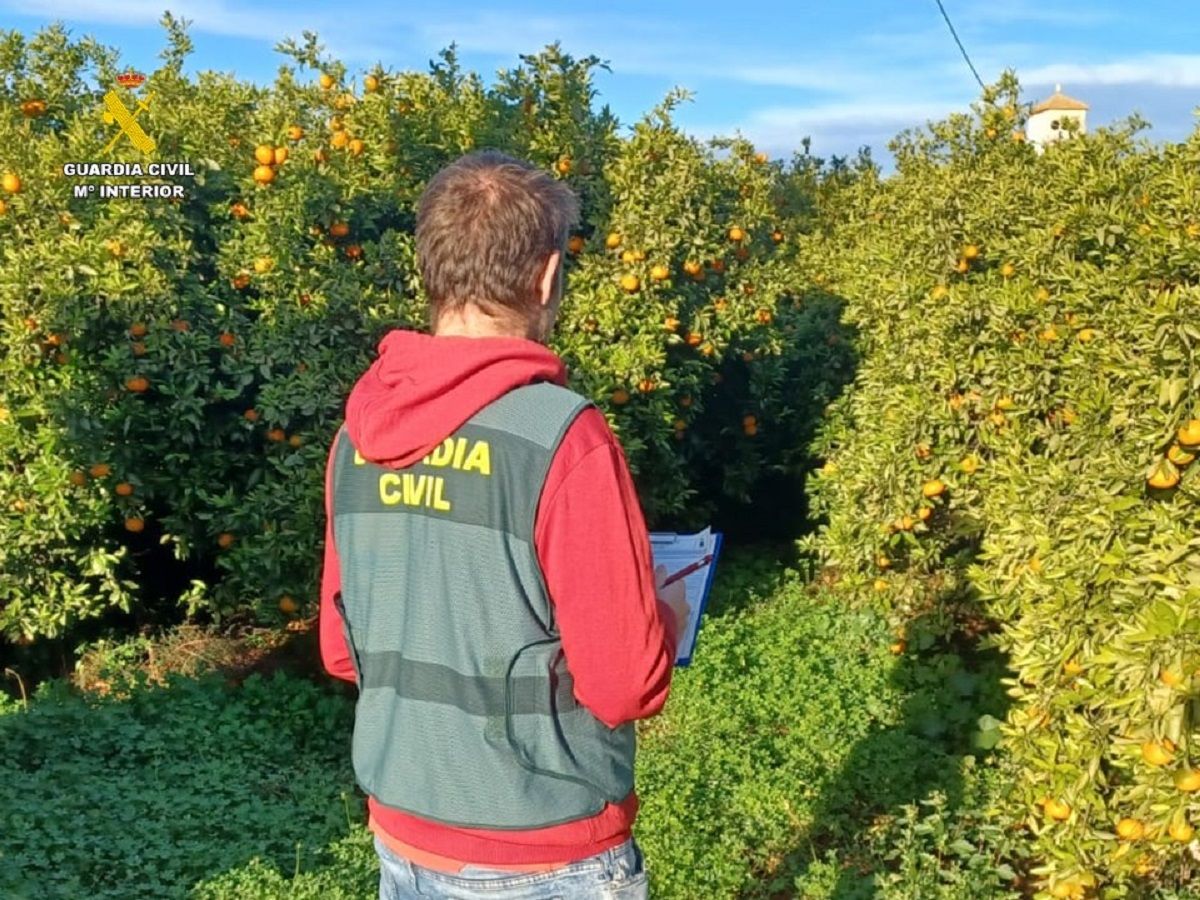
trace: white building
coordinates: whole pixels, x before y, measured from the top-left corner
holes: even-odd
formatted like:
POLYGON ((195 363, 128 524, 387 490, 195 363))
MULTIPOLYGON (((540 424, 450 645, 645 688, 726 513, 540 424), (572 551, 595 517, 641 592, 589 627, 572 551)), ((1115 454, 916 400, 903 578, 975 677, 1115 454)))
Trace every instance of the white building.
POLYGON ((1047 144, 1064 138, 1075 132, 1082 133, 1086 132, 1086 117, 1089 105, 1062 93, 1061 85, 1057 85, 1054 94, 1033 107, 1026 126, 1027 139, 1041 152, 1047 144))

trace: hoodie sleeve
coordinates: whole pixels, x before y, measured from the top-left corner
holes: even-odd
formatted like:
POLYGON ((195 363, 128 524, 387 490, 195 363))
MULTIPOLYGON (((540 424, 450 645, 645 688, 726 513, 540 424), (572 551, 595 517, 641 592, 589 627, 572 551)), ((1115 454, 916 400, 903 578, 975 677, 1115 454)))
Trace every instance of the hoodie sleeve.
POLYGON ((624 454, 599 409, 587 408, 570 427, 550 466, 537 514, 534 539, 562 639, 567 664, 574 680, 576 698, 609 727, 658 714, 667 697, 674 664, 676 643, 673 616, 656 594, 648 532, 624 454))
POLYGON ((352 682, 356 680, 353 666, 344 636, 342 619, 333 599, 340 590, 340 568, 335 546, 333 530, 331 480, 334 454, 341 431, 335 435, 327 461, 325 477, 325 502, 326 522, 323 566, 321 579, 319 613, 319 644, 322 663, 327 673, 335 677, 352 682))

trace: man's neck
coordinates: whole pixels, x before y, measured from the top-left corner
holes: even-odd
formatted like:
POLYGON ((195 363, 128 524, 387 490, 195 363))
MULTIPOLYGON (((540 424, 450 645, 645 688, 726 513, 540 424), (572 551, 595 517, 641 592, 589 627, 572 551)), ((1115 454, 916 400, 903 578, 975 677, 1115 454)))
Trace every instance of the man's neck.
POLYGON ((495 337, 522 338, 532 340, 540 340, 536 321, 503 320, 482 313, 476 310, 463 310, 465 311, 441 317, 433 328, 434 336, 453 336, 477 338, 495 337))

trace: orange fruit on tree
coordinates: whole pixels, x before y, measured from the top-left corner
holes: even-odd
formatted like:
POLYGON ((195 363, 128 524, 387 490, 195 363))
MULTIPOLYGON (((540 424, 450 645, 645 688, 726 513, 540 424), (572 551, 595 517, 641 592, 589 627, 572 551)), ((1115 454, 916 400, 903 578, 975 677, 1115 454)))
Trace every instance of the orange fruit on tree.
POLYGON ((147 332, 147 326, 141 321, 133 323, 130 327, 129 332, 131 336, 139 338, 145 336, 147 332))
POLYGON ((139 375, 126 379, 125 386, 129 391, 137 393, 145 392, 149 386, 149 380, 143 376, 139 375))
POLYGON ((1059 821, 1064 821, 1070 817, 1071 811, 1070 805, 1064 801, 1056 799, 1050 799, 1045 803, 1044 811, 1049 818, 1059 821))
POLYGON ((245 272, 240 272, 231 279, 231 283, 234 288, 238 290, 243 290, 250 285, 250 274, 245 272))
POLYGON ((630 273, 623 276, 620 280, 621 287, 626 291, 631 293, 637 291, 640 286, 640 280, 637 276, 630 273))
POLYGON ((124 527, 129 531, 133 533, 138 533, 144 530, 144 520, 140 517, 132 516, 126 518, 124 522, 124 527))
POLYGON ((22 182, 20 177, 15 173, 10 171, 3 174, 0 178, 0 185, 6 193, 13 194, 19 193, 22 187, 22 182))
POLYGON ((363 140, 355 138, 349 141, 347 149, 352 155, 357 156, 361 155, 364 152, 365 144, 363 140))
POLYGON ((943 284, 938 284, 930 291, 930 298, 935 301, 942 299, 948 295, 949 291, 948 287, 943 284))
POLYGON ((303 438, 299 435, 292 435, 288 440, 289 445, 294 448, 300 448, 303 444, 303 438))
POLYGON ((709 266, 715 273, 722 273, 726 270, 726 265, 724 260, 720 258, 716 258, 709 262, 709 266))
POLYGON ((664 321, 663 326, 666 331, 673 332, 677 330, 680 324, 678 319, 674 317, 667 317, 664 321))
POLYGON ((304 135, 304 129, 298 125, 290 125, 287 130, 287 136, 290 141, 298 141, 302 139, 304 135))
POLYGON ((774 230, 771 234, 771 238, 774 243, 781 243, 784 238, 782 231, 778 230, 774 230))
POLYGON ((700 262, 693 260, 688 260, 684 262, 683 267, 685 273, 691 276, 696 276, 702 272, 702 266, 700 262))
POLYGON ((350 231, 348 223, 341 221, 336 221, 329 226, 329 234, 334 237, 340 238, 348 235, 350 231))
POLYGON ((767 162, 768 158, 767 154, 764 152, 757 152, 754 157, 755 162, 759 164, 764 164, 767 162))
POLYGON ((68 479, 70 483, 76 486, 83 486, 86 482, 86 476, 84 472, 76 470, 76 471, 71 472, 68 479))
POLYGON ((259 257, 255 259, 253 266, 255 272, 259 274, 264 274, 272 269, 274 265, 274 260, 270 257, 259 257))
POLYGON ((177 332, 182 333, 186 332, 190 330, 190 325, 187 320, 181 318, 177 318, 172 320, 170 324, 172 329, 177 332))
POLYGON ((1007 262, 1002 265, 1001 270, 1001 276, 1007 279, 1013 277, 1015 275, 1016 269, 1012 263, 1007 262))
POLYGON ((757 425, 757 420, 755 415, 751 414, 748 414, 744 416, 742 421, 743 427, 753 427, 757 425))
POLYGON ((623 263, 630 264, 634 262, 636 258, 632 250, 624 250, 621 255, 621 260, 623 263))
POLYGON ((1193 448, 1200 447, 1200 419, 1192 418, 1177 430, 1177 440, 1180 445, 1187 448, 1193 448))
POLYGON ((1173 779, 1175 787, 1180 791, 1189 793, 1193 792, 1200 791, 1200 770, 1194 769, 1180 769, 1174 773, 1173 779))
MULTIPOLYGON (((1072 676, 1076 676, 1080 674, 1084 671, 1084 666, 1074 657, 1063 663, 1063 668, 1065 673, 1072 676)), ((1032 562, 1030 566, 1032 570, 1032 562)))
POLYGON ((1155 766, 1163 766, 1169 764, 1173 758, 1173 753, 1163 744, 1157 741, 1147 741, 1142 743, 1141 748, 1141 754, 1144 760, 1149 764, 1155 766))
POLYGON ((94 478, 98 478, 105 477, 110 474, 111 470, 110 466, 106 463, 96 463, 89 467, 89 474, 94 478))
POLYGON ((278 608, 286 615, 294 615, 299 609, 297 602, 290 595, 283 595, 278 602, 278 608))
POLYGON ((638 382, 638 390, 643 393, 649 393, 655 390, 656 386, 656 382, 652 379, 648 378, 644 378, 638 382))
POLYGON ((621 245, 622 235, 616 232, 611 232, 606 237, 605 244, 608 249, 614 249, 621 245))
POLYGON ((380 83, 377 76, 370 74, 364 77, 363 85, 365 92, 372 93, 378 90, 380 83))
POLYGON ((357 244, 351 244, 346 247, 344 252, 347 257, 351 259, 358 259, 362 257, 363 251, 361 246, 357 244))
POLYGON ((939 479, 934 479, 925 482, 922 486, 922 492, 925 497, 932 498, 942 495, 946 488, 945 483, 939 479))
POLYGON ((328 90, 332 88, 336 82, 334 78, 327 73, 322 72, 318 78, 321 89, 328 90))
POLYGON ((705 356, 712 356, 715 352, 715 347, 711 342, 705 341, 699 348, 700 353, 705 356))
POLYGON ((1181 843, 1187 843, 1191 841, 1194 835, 1194 827, 1185 819, 1177 819, 1172 822, 1168 828, 1168 835, 1174 840, 1181 843))
POLYGON ((1116 826, 1116 831, 1119 837, 1124 840, 1133 841, 1140 840, 1145 834, 1145 825, 1140 820, 1126 817, 1119 820, 1116 826))
POLYGON ((344 131, 337 131, 331 136, 330 143, 335 148, 343 148, 350 142, 350 138, 348 132, 344 131))
POLYGON ((915 524, 915 521, 913 517, 909 515, 905 515, 901 517, 899 524, 901 531, 911 531, 915 524))
POLYGON ((128 482, 119 482, 114 488, 115 493, 120 496, 131 496, 134 492, 134 486, 128 482))
POLYGON ((979 465, 976 457, 972 455, 963 458, 960 463, 960 470, 969 475, 977 471, 979 465))
POLYGON ((616 388, 611 395, 611 402, 615 405, 619 406, 624 405, 629 401, 630 397, 629 392, 622 388, 616 388))
POLYGON ((661 281, 666 280, 669 276, 669 271, 666 266, 659 264, 652 267, 650 273, 650 277, 652 281, 661 281))
POLYGON ((876 557, 876 565, 881 569, 885 570, 891 567, 892 564, 890 559, 885 555, 881 554, 876 557))
POLYGON ((1182 678, 1180 675, 1168 668, 1165 668, 1160 671, 1159 679, 1161 683, 1169 687, 1175 687, 1182 683, 1182 678))
POLYGON ((918 459, 925 460, 929 459, 932 453, 930 445, 924 441, 916 445, 914 452, 918 459))
POLYGON ((931 507, 920 507, 917 512, 917 516, 920 521, 927 521, 932 515, 933 511, 931 507))
POLYGON ((273 442, 283 442, 286 438, 285 432, 280 428, 276 427, 269 430, 266 435, 269 440, 273 442))
POLYGON ((746 235, 745 231, 741 228, 737 226, 734 226, 729 229, 728 234, 729 239, 734 242, 739 242, 745 239, 746 235))
POLYGON ((879 578, 874 580, 873 585, 874 590, 878 592, 882 592, 887 590, 889 586, 888 582, 885 579, 879 578))
POLYGON ((573 254, 579 254, 584 249, 585 241, 583 237, 578 235, 574 235, 569 238, 567 246, 569 252, 573 254))
POLYGON ((234 334, 226 331, 221 333, 218 340, 221 345, 228 348, 233 347, 237 341, 234 334))
POLYGON ((261 144, 256 147, 254 155, 257 162, 263 165, 270 165, 274 160, 274 148, 268 144, 261 144))
POLYGON ((900 655, 904 653, 907 647, 906 641, 902 640, 897 640, 889 645, 889 651, 894 655, 900 655))
POLYGON ((243 417, 246 421, 253 422, 257 422, 260 416, 257 410, 253 408, 249 408, 243 412, 243 417))
POLYGON ((230 208, 231 215, 236 219, 243 220, 249 218, 250 212, 247 206, 243 203, 239 201, 232 204, 230 208))
POLYGON ((565 176, 570 173, 572 166, 571 159, 567 156, 563 156, 558 159, 555 165, 556 171, 561 175, 565 176))
POLYGON ((282 165, 287 159, 289 155, 289 149, 285 146, 274 147, 273 154, 273 161, 275 165, 282 165))
POLYGON ((47 108, 46 100, 40 99, 29 99, 21 103, 21 110, 23 115, 28 118, 35 118, 44 114, 47 108))
POLYGON ((253 178, 256 183, 264 185, 272 182, 275 178, 275 171, 270 165, 261 164, 254 169, 253 178))
POLYGON ((761 308, 756 311, 756 319, 759 324, 767 325, 771 323, 773 319, 773 315, 771 311, 765 308, 761 308))
POLYGON ((1177 466, 1183 467, 1188 465, 1195 460, 1196 454, 1192 452, 1185 450, 1177 444, 1173 444, 1167 451, 1167 459, 1177 466))
POLYGON ((964 258, 960 258, 955 267, 956 271, 961 274, 964 274, 969 271, 969 262, 964 258))
POLYGON ((961 257, 969 260, 977 258, 980 254, 980 250, 977 244, 967 244, 962 248, 961 257))
POLYGON ((695 332, 689 332, 685 338, 687 344, 694 347, 699 345, 702 341, 702 334, 695 332))
POLYGON ((223 549, 227 549, 232 546, 235 541, 235 537, 232 533, 224 532, 219 535, 217 541, 219 546, 223 549))
POLYGON ((1173 488, 1178 484, 1180 479, 1178 471, 1174 465, 1165 460, 1160 460, 1154 467, 1147 478, 1148 485, 1152 488, 1162 490, 1173 488))

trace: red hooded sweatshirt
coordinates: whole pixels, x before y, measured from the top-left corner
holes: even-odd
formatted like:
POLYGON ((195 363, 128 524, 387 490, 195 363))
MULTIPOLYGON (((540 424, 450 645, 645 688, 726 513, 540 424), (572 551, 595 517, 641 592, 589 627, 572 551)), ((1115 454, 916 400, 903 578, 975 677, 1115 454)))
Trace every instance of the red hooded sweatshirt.
MULTIPOLYGON (((657 597, 647 530, 622 449, 600 410, 589 406, 570 425, 549 467, 535 519, 535 545, 560 632, 577 699, 610 727, 658 714, 668 694, 676 646, 673 617, 657 597)), ((437 336, 396 329, 381 340, 378 358, 352 389, 346 408, 346 428, 353 445, 369 461, 400 468, 417 462, 483 407, 513 388, 540 380, 565 384, 565 366, 559 357, 540 343, 521 338, 437 336)), ((421 864, 457 870, 459 863, 534 869, 589 857, 627 840, 639 805, 635 791, 618 804, 608 804, 594 817, 528 831, 457 828, 417 817, 367 798, 372 827, 383 840, 421 864)), ((354 673, 333 598, 341 584, 330 510, 330 466, 326 464, 326 529, 319 626, 321 658, 328 674, 353 682, 354 673)))

